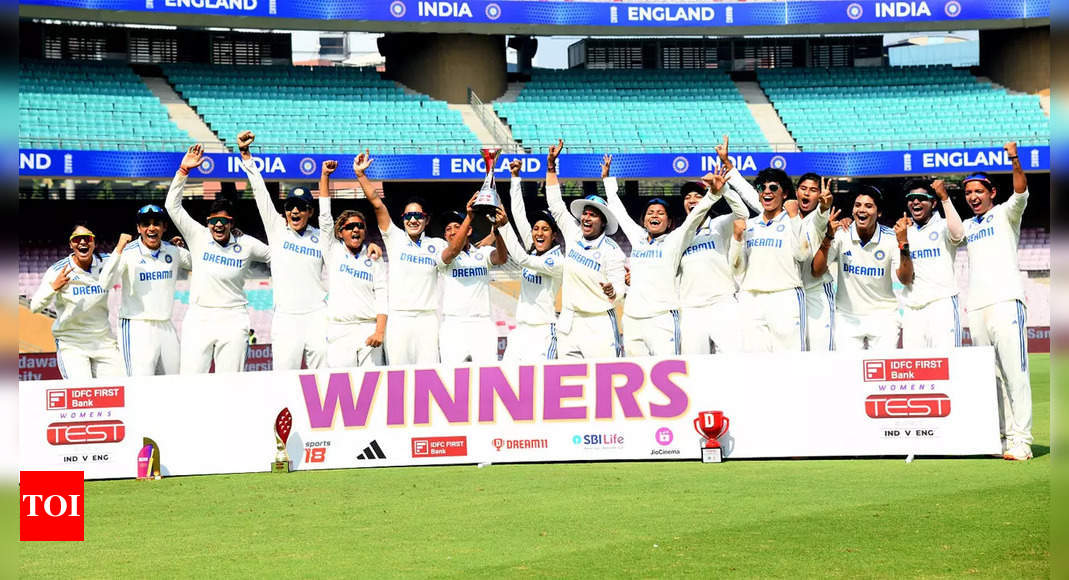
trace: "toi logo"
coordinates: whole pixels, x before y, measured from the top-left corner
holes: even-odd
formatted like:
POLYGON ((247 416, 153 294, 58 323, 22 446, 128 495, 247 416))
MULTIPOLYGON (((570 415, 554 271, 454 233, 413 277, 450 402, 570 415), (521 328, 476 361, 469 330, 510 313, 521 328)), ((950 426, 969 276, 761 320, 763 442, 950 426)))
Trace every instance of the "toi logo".
POLYGON ((84 486, 83 471, 21 471, 20 476, 20 541, 84 541, 84 486))
POLYGON ((655 436, 658 444, 664 446, 671 444, 674 439, 674 435, 670 428, 664 427, 658 429, 655 436))

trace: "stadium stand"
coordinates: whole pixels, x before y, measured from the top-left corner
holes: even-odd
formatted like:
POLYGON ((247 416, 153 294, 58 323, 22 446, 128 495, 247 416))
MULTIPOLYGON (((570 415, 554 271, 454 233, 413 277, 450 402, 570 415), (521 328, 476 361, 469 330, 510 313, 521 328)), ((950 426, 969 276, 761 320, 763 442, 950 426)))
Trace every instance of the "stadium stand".
POLYGON ((448 108, 447 104, 422 94, 407 92, 398 85, 382 78, 375 70, 351 67, 219 66, 183 63, 164 65, 163 71, 177 91, 225 143, 232 145, 240 130, 253 129, 257 135, 257 146, 272 152, 315 153, 355 152, 364 147, 372 147, 377 153, 471 153, 481 143, 464 123, 459 112, 448 108))
POLYGON ((734 147, 749 151, 767 151, 771 149, 735 85, 725 72, 713 70, 617 70, 572 69, 568 70, 533 70, 531 79, 518 94, 515 102, 498 102, 493 105, 496 112, 510 125, 513 136, 528 149, 542 151, 562 137, 572 151, 661 152, 684 152, 693 144, 708 144, 729 133, 734 147))
POLYGON ((800 148, 813 151, 894 150, 910 148, 997 147, 1012 139, 1024 146, 1049 144, 1049 121, 1041 109, 1038 95, 1010 94, 1006 89, 978 79, 965 69, 937 66, 933 67, 881 67, 774 69, 758 71, 758 80, 800 148))
POLYGON ((110 150, 133 151, 180 151, 191 140, 188 134, 176 126, 169 118, 166 109, 126 64, 114 62, 68 62, 25 60, 19 64, 19 148, 110 150))

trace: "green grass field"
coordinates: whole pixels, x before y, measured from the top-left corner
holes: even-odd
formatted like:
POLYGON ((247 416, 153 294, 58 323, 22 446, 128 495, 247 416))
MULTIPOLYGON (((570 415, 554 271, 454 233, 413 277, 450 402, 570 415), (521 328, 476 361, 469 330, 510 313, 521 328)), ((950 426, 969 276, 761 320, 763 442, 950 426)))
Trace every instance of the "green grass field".
POLYGON ((20 543, 19 574, 29 577, 246 576, 275 573, 287 576, 656 576, 846 576, 889 577, 914 576, 1049 577, 1050 441, 1049 356, 1036 354, 1031 358, 1036 460, 1024 463, 992 459, 844 460, 730 461, 718 466, 689 462, 611 463, 400 468, 172 478, 152 483, 128 481, 86 483, 86 541, 82 543, 20 543))

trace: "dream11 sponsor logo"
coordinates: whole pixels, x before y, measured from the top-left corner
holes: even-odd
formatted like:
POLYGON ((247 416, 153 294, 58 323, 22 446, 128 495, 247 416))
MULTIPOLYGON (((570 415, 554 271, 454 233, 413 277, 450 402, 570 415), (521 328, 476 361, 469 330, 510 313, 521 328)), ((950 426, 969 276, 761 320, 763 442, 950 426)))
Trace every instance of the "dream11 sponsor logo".
POLYGON ((577 434, 572 437, 572 444, 581 446, 585 449, 622 449, 624 445, 624 435, 621 433, 591 433, 587 434, 577 434))
POLYGON ((467 456, 467 436, 451 436, 449 437, 437 437, 411 438, 411 452, 413 458, 430 457, 460 457, 467 456))
POLYGON ((548 439, 515 439, 493 438, 492 443, 496 451, 509 450, 507 451, 518 450, 543 449, 548 449, 548 439))
POLYGON ((80 471, 21 471, 20 476, 20 541, 84 541, 84 474, 80 471))
POLYGON ((666 427, 661 427, 654 433, 654 439, 660 447, 651 449, 650 456, 679 455, 681 451, 677 448, 668 448, 674 440, 674 434, 670 428, 666 427))

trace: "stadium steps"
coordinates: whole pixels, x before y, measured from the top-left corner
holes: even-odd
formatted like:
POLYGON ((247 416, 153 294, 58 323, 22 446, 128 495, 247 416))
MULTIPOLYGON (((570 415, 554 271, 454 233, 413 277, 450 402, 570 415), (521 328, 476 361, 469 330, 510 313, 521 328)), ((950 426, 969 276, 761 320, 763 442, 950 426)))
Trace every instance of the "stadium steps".
POLYGON ((746 102, 748 108, 766 139, 775 151, 786 152, 799 152, 797 145, 773 106, 757 82, 749 81, 735 81, 736 86, 746 102))
POLYGON ((501 147, 504 152, 522 152, 522 146, 516 142, 508 125, 502 121, 490 105, 482 105, 487 113, 482 118, 476 112, 473 105, 449 104, 448 108, 460 112, 463 121, 484 146, 490 146, 501 147), (488 127, 486 122, 495 123, 495 127, 488 127), (501 136, 495 138, 495 134, 501 136))
POLYGON ((496 102, 516 102, 518 96, 524 87, 524 82, 508 82, 506 92, 494 101, 496 102))
POLYGON ((142 81, 161 102, 166 107, 170 120, 190 135, 194 141, 203 145, 206 152, 217 153, 227 152, 226 148, 211 129, 206 125, 200 117, 174 90, 165 78, 161 77, 141 75, 142 81))

